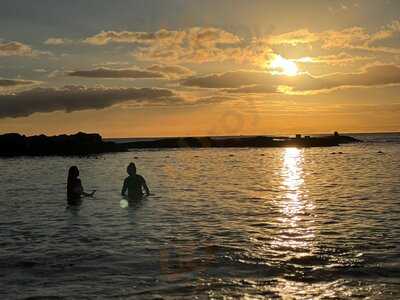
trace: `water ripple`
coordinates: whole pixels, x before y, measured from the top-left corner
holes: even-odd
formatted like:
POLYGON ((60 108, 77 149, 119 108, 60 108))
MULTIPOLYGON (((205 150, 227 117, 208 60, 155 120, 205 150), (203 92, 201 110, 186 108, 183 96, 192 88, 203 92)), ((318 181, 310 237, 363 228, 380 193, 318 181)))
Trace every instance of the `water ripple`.
POLYGON ((94 298, 119 299, 265 299, 338 299, 349 298, 400 299, 400 199, 400 150, 397 143, 386 144, 350 145, 335 149, 214 149, 143 151, 106 155, 102 159, 80 158, 28 158, 0 160, 0 168, 4 176, 0 177, 0 212, 3 217, 0 223, 0 298, 5 299, 90 299, 94 298), (121 206, 120 190, 126 165, 135 158, 140 173, 145 176, 155 196, 134 204, 121 206), (98 189, 95 199, 86 199, 80 208, 66 209, 65 182, 66 168, 71 165, 79 165, 84 187, 98 189), (387 154, 378 156, 378 148, 387 154), (330 155, 341 151, 345 155, 330 155))

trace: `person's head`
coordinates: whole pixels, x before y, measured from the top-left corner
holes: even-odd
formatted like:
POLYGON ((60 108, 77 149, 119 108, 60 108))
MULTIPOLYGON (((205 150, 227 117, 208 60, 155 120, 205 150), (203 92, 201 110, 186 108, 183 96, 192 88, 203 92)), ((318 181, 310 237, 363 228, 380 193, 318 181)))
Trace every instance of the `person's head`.
POLYGON ((78 170, 77 166, 71 166, 69 169, 68 175, 68 179, 76 178, 79 177, 79 168, 78 170))
POLYGON ((135 175, 136 173, 136 167, 134 163, 130 163, 127 168, 127 173, 131 176, 135 175))

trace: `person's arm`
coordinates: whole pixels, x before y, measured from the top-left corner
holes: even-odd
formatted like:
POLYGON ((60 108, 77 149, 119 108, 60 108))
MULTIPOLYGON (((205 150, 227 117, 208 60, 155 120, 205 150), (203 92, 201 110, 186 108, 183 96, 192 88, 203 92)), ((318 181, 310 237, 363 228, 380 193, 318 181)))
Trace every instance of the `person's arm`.
POLYGON ((126 191, 128 187, 128 181, 129 180, 125 179, 123 185, 121 193, 122 196, 125 196, 126 191))
POLYGON ((96 190, 94 190, 90 193, 87 193, 83 191, 82 194, 83 195, 87 197, 91 197, 95 194, 96 190))
POLYGON ((145 191, 147 197, 148 196, 150 195, 150 191, 144 178, 142 176, 142 185, 145 191))
POLYGON ((95 194, 96 190, 94 190, 90 193, 87 193, 85 192, 80 180, 79 181, 79 186, 80 194, 86 197, 91 197, 95 194))

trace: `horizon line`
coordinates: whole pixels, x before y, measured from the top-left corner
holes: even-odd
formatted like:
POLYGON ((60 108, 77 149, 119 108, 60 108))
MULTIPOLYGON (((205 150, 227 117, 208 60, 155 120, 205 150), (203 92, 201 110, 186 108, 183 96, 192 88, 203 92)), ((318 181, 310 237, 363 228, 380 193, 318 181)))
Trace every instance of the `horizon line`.
MULTIPOLYGON (((243 137, 266 136, 272 136, 270 137, 279 136, 294 136, 297 134, 301 134, 302 136, 323 135, 332 135, 335 131, 331 132, 317 133, 293 133, 271 134, 240 134, 228 135, 230 134, 222 135, 185 135, 179 136, 175 135, 161 136, 144 136, 122 137, 102 137, 105 139, 152 139, 175 138, 188 138, 192 137, 195 138, 210 137, 210 138, 214 137, 218 138, 219 137, 243 137)), ((400 131, 386 131, 356 132, 344 132, 336 131, 340 134, 348 135, 355 134, 400 134, 400 131)))

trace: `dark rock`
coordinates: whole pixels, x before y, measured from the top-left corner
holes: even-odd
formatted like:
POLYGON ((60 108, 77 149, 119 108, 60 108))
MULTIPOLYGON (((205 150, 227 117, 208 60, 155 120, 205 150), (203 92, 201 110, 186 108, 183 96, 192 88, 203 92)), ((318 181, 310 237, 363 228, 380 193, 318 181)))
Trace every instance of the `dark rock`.
POLYGON ((155 149, 160 148, 196 148, 219 147, 299 147, 325 147, 338 146, 339 144, 362 142, 350 136, 341 136, 336 132, 333 136, 313 137, 307 136, 302 139, 301 135, 297 135, 296 138, 282 137, 275 138, 267 136, 246 137, 228 138, 197 137, 177 138, 169 138, 156 140, 125 143, 124 145, 128 148, 136 149, 145 148, 155 149))
POLYGON ((20 156, 24 155, 29 156, 36 156, 59 155, 68 156, 72 155, 81 156, 85 156, 111 152, 127 151, 127 149, 124 145, 111 142, 104 142, 99 134, 88 134, 80 132, 74 135, 67 135, 49 136, 42 135, 27 137, 23 135, 13 133, 9 134, 0 135, 0 156, 20 156))

